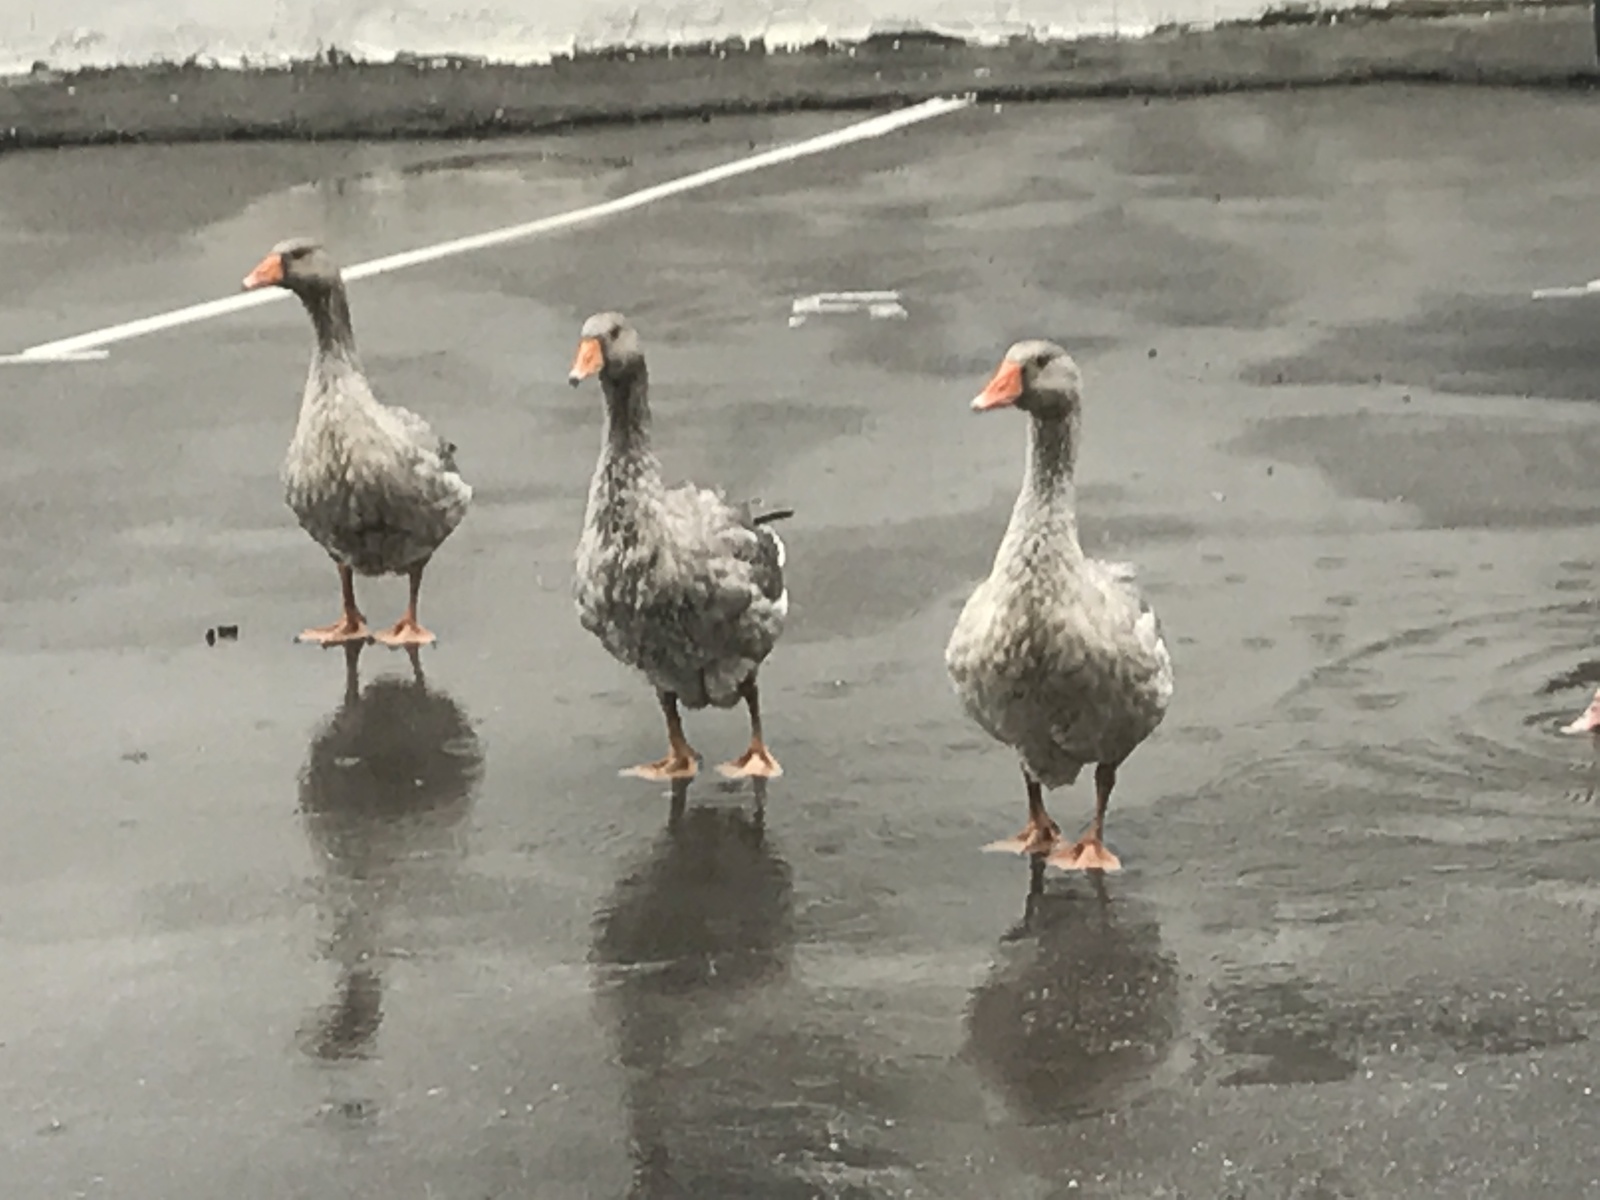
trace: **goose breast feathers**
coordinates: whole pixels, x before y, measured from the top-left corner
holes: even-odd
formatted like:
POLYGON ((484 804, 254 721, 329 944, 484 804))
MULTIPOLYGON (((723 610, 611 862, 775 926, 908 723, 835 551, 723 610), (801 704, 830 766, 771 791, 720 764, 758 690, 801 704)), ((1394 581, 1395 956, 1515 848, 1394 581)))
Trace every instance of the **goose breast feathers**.
POLYGON ((304 529, 336 559, 367 575, 401 572, 428 559, 459 525, 468 510, 473 491, 456 468, 454 445, 436 434, 424 419, 405 409, 380 405, 360 376, 347 375, 329 381, 313 380, 282 471, 286 501, 304 529))
POLYGON ((746 508, 728 504, 714 492, 688 484, 667 491, 632 520, 613 524, 602 511, 586 528, 579 545, 575 599, 582 624, 619 660, 644 672, 658 689, 676 694, 688 707, 730 706, 739 700, 739 687, 768 656, 783 632, 789 602, 784 579, 785 549, 776 531, 746 508))
POLYGON ((1071 783, 1086 763, 1120 762, 1159 726, 1172 696, 1172 666, 1155 613, 1136 591, 1128 574, 1090 559, 1075 585, 1049 593, 992 576, 977 588, 965 606, 946 650, 946 666, 965 710, 990 735, 1017 750, 1031 774, 1050 788, 1071 783))

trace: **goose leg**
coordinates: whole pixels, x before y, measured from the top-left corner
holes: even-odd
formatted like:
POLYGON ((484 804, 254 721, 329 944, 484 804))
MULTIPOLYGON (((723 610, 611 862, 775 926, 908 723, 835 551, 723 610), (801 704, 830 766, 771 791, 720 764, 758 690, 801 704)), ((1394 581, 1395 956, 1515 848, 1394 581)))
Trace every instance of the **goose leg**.
POLYGON ((342 592, 343 614, 340 620, 323 627, 308 628, 297 636, 296 641, 327 646, 357 642, 368 642, 372 636, 366 625, 364 616, 357 607, 354 591, 353 569, 341 563, 338 567, 342 592))
POLYGON ((1049 855, 1059 844, 1061 836, 1059 826, 1048 814, 1044 805, 1042 785, 1024 769, 1023 774, 1028 794, 1028 823, 1016 837, 993 842, 983 848, 989 851, 1000 851, 1039 856, 1049 855))
POLYGON ((405 614, 391 629, 375 634, 376 640, 390 647, 415 647, 432 644, 436 636, 419 624, 417 610, 422 576, 426 565, 425 561, 409 569, 409 600, 405 614))
POLYGON ((754 674, 741 685, 740 693, 746 702, 750 718, 751 734, 749 745, 745 753, 738 758, 719 766, 719 772, 728 778, 776 778, 782 774, 782 768, 764 742, 761 723, 758 688, 754 674))
POLYGON ((624 769, 619 774, 653 780, 685 780, 693 778, 697 770, 697 754, 687 742, 681 722, 676 694, 668 692, 659 692, 659 701, 666 720, 669 744, 669 754, 656 762, 624 769))
POLYGON ((1120 861, 1103 843, 1103 823, 1116 776, 1116 764, 1098 764, 1095 775, 1096 795, 1096 812, 1088 832, 1074 844, 1058 851, 1050 857, 1051 864, 1063 869, 1103 871, 1120 871, 1120 861))

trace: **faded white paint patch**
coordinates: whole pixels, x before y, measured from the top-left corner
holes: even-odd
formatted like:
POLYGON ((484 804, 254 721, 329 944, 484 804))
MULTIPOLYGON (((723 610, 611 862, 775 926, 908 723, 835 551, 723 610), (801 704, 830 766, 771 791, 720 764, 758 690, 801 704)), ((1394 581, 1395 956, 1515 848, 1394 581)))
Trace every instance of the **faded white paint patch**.
POLYGON ((795 299, 791 305, 790 327, 799 327, 812 315, 849 314, 865 311, 872 319, 902 319, 909 315, 901 303, 899 291, 857 291, 853 292, 825 292, 795 299))
POLYGON ((1532 294, 1532 298, 1536 300, 1578 297, 1600 293, 1600 278, 1581 285, 1559 286, 1537 289, 1532 294))

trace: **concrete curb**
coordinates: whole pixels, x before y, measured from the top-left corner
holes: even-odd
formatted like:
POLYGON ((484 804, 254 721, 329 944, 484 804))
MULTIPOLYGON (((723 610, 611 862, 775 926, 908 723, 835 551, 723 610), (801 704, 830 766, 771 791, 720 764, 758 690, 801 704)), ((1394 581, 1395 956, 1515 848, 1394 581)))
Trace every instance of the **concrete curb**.
POLYGON ((1095 39, 1062 44, 1021 41, 991 48, 919 35, 876 38, 860 45, 777 52, 741 45, 678 51, 622 51, 523 67, 452 61, 364 64, 336 59, 256 72, 171 64, 60 74, 43 69, 0 86, 0 150, 131 141, 170 142, 264 139, 497 137, 576 125, 742 112, 863 108, 967 92, 986 100, 1026 100, 1117 95, 1172 95, 1387 82, 1588 88, 1600 83, 1589 4, 1548 2, 1541 6, 1466 12, 1457 4, 1441 15, 1390 12, 1277 14, 1255 23, 1198 31, 1164 31, 1139 40, 1095 39))

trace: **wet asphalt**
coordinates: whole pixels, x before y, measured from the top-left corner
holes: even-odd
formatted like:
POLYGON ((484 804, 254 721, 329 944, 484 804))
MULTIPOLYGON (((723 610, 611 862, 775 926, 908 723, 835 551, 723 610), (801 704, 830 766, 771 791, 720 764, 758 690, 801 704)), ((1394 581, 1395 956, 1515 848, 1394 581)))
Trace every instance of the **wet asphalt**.
MULTIPOLYGON (((356 332, 379 394, 422 411, 458 445, 476 506, 428 572, 421 615, 441 637, 418 661, 374 646, 352 662, 289 639, 336 614, 336 576, 283 506, 276 474, 295 416, 309 332, 287 303, 122 344, 102 363, 0 369, 8 421, 0 462, 5 739, 0 744, 0 1158, 6 1200, 278 1198, 1141 1198, 1582 1197, 1600 1190, 1597 748, 1557 733, 1598 683, 1600 301, 1531 301, 1531 289, 1600 275, 1594 100, 1574 95, 1376 88, 1314 94, 978 109, 581 229, 351 285, 356 332), (942 648, 958 607, 991 558, 1021 474, 1022 422, 965 407, 1009 341, 1033 334, 1067 343, 1088 376, 1081 510, 1090 549, 1137 563, 1175 650, 1178 694, 1165 726, 1123 769, 1107 832, 1127 869, 1102 881, 1054 874, 1034 893, 1025 862, 978 852, 1022 823, 1015 763, 965 721, 943 677, 942 648), (615 772, 662 750, 656 705, 576 624, 567 588, 602 413, 564 381, 582 317, 604 306, 627 311, 646 338, 667 471, 798 511, 787 525, 793 621, 763 676, 768 735, 787 772, 760 798, 707 772, 680 796, 615 772), (788 317, 798 295, 898 288, 906 318, 788 317)), ((511 143, 110 148, 0 158, 0 330, 6 351, 224 293, 282 236, 321 233, 346 263, 571 208, 842 122, 822 115, 613 129, 511 143)), ((712 764, 743 748, 740 714, 692 715, 690 738, 712 764)), ((403 583, 361 586, 374 622, 399 615, 403 583)), ((1090 813, 1083 783, 1051 800, 1065 826, 1090 813)))

